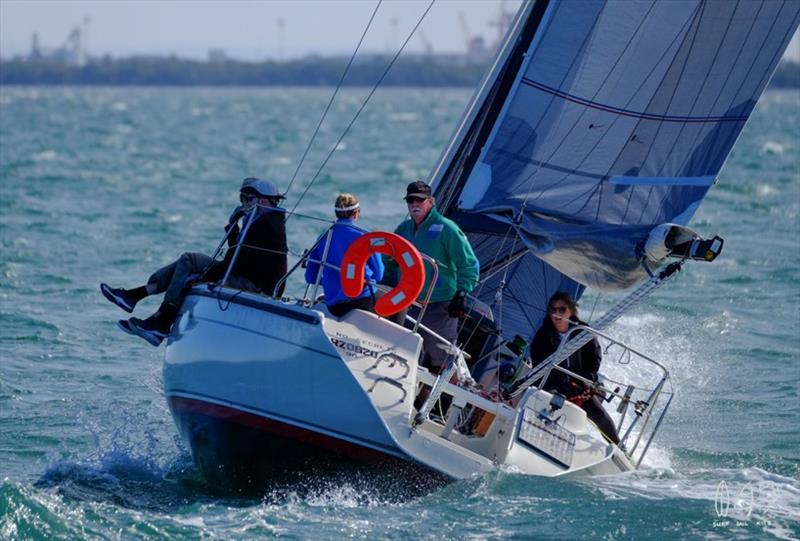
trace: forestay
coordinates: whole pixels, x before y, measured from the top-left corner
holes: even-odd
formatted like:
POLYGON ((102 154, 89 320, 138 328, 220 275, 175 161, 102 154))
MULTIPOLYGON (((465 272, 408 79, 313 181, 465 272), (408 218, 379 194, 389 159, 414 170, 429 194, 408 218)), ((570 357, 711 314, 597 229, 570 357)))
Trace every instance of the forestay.
POLYGON ((541 0, 524 4, 504 46, 433 175, 439 207, 467 231, 481 261, 482 277, 489 277, 478 296, 491 304, 503 279, 503 332, 528 336, 541 320, 548 296, 560 288, 579 296, 585 285, 605 291, 629 288, 647 276, 641 257, 642 244, 654 226, 664 223, 687 224, 714 181, 800 21, 800 2, 732 0, 616 1, 541 0))

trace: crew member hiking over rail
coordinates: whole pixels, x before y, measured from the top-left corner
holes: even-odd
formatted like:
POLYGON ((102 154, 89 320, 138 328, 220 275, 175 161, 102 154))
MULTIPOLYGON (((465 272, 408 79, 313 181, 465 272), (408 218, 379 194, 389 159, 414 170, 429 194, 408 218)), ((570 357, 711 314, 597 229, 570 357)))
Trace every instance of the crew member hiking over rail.
POLYGON ((272 182, 248 176, 242 183, 240 191, 240 205, 234 209, 225 228, 229 248, 223 260, 219 261, 202 253, 184 253, 175 261, 153 273, 145 285, 131 289, 112 288, 103 282, 100 286, 101 292, 108 300, 131 314, 139 301, 150 295, 164 293, 164 298, 158 310, 151 316, 143 320, 133 317, 127 320, 121 320, 116 324, 124 332, 141 337, 154 346, 158 346, 169 333, 180 305, 184 289, 190 282, 199 280, 217 282, 224 278, 235 256, 235 262, 227 278, 226 284, 239 289, 270 294, 287 269, 287 246, 285 226, 285 211, 277 206, 284 197, 272 182))

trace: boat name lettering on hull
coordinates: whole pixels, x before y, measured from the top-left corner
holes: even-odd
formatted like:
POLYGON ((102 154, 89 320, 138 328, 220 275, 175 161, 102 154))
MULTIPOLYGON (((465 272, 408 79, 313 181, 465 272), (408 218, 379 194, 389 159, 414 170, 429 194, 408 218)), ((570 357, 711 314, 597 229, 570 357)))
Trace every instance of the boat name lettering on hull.
POLYGON ((379 352, 362 346, 356 343, 340 338, 331 337, 330 340, 334 346, 344 351, 347 355, 352 356, 358 355, 371 357, 377 359, 379 352))

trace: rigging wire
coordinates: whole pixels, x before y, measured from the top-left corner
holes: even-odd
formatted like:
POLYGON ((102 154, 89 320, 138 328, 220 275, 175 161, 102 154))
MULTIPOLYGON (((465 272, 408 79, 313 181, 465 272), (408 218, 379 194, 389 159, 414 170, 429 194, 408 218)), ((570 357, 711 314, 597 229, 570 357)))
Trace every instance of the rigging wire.
MULTIPOLYGON (((604 329, 639 302, 650 295, 656 289, 672 278, 682 267, 684 260, 676 263, 671 263, 658 274, 654 275, 605 313, 593 327, 598 330, 604 329)), ((516 396, 546 371, 563 360, 567 358, 577 351, 592 339, 592 334, 584 330, 569 340, 561 347, 545 359, 514 384, 517 389, 512 391, 511 396, 516 396)))
MULTIPOLYGON (((523 212, 527 206, 528 202, 533 195, 531 191, 539 172, 545 163, 550 161, 561 146, 560 141, 552 149, 548 158, 544 160, 540 160, 532 172, 528 174, 527 178, 516 185, 517 189, 522 188, 525 194, 525 196, 521 206, 521 212, 523 212)), ((453 189, 449 199, 451 199, 454 194, 455 190, 453 189)), ((498 253, 502 250, 503 246, 502 244, 498 249, 498 253)), ((599 294, 598 297, 595 301, 595 308, 599 298, 599 294)), ((552 105, 552 103, 547 106, 548 110, 552 105)), ((541 197, 541 192, 536 198, 541 197)), ((574 124, 572 130, 578 124, 574 124)), ((594 314, 594 306, 591 313, 594 314)))
MULTIPOLYGON (((496 264, 505 247, 510 232, 514 229, 515 233, 514 237, 509 255, 513 254, 516 246, 521 237, 520 232, 521 219, 524 214, 530 194, 526 189, 526 195, 523 201, 517 216, 513 217, 509 221, 509 226, 503 236, 503 239, 496 251, 492 263, 492 267, 496 264)), ((502 270, 503 274, 498 290, 501 296, 507 284, 506 280, 511 266, 519 260, 510 257, 508 262, 502 270)), ((445 206, 449 205, 455 193, 455 189, 453 186, 445 197, 445 206)), ((487 280, 480 280, 478 290, 472 293, 473 297, 478 298, 487 280)), ((536 170, 525 180, 526 184, 531 184, 536 173, 542 164, 539 163, 536 170)), ((493 100, 497 98, 496 91, 491 91, 486 99, 493 100)), ((474 139, 470 144, 471 148, 470 153, 475 151, 477 140, 474 139)), ((502 311, 502 298, 499 303, 496 298, 492 305, 499 304, 502 311)), ((477 330, 477 325, 468 338, 468 341, 472 338, 477 330)), ((502 313, 497 314, 498 322, 502 322, 502 313)), ((462 330, 464 321, 459 328, 459 332, 462 330)), ((503 77, 504 70, 500 72, 500 77, 503 77)), ((502 328, 498 326, 498 331, 502 333, 502 328)), ((486 117, 481 122, 487 122, 486 117)), ((510 62, 511 56, 508 57, 510 62)), ((524 50, 521 54, 525 54, 524 50)))
POLYGON ((284 195, 288 194, 308 154, 335 99, 338 94, 358 52, 383 0, 378 1, 356 47, 351 56, 324 111, 314 132, 312 135, 306 148, 288 185, 284 195))
MULTIPOLYGON (((536 166, 533 172, 528 175, 518 186, 523 189, 525 196, 522 201, 516 218, 512 218, 509 230, 512 228, 516 230, 516 235, 512 246, 512 250, 508 253, 513 253, 514 248, 521 237, 520 232, 521 219, 525 212, 531 195, 531 189, 539 171, 542 167, 544 162, 540 161, 536 166), (520 223, 516 223, 518 219, 520 223)), ((513 263, 510 259, 509 263, 504 270, 504 275, 501 284, 505 284, 509 269, 513 263)), ((494 260, 496 261, 504 247, 505 241, 497 249, 494 260)), ((493 131, 494 130, 500 118, 499 116, 494 119, 493 131)), ((506 96, 505 100, 511 99, 513 87, 506 96)), ((521 65, 520 63, 519 71, 523 70, 526 61, 524 59, 521 65)), ((477 141, 475 141, 470 152, 474 152, 477 141)), ((527 49, 520 51, 520 54, 527 55, 527 49)), ((558 144, 554 149, 551 158, 555 153, 559 147, 558 144)), ((455 189, 450 195, 450 200, 455 194, 455 189)), ((484 149, 480 149, 479 155, 484 152, 484 149)), ((483 144, 485 146, 488 142, 488 138, 483 144)), ((495 99, 494 95, 488 99, 495 99)), ((498 331, 502 333, 501 327, 498 331)), ((526 251, 530 252, 529 247, 526 251)), ((510 62, 511 54, 508 60, 510 62)), ((500 314, 500 322, 502 318, 500 314)))
POLYGON ((431 0, 427 7, 403 43, 387 66, 384 71, 367 96, 363 103, 330 151, 300 196, 292 209, 292 213, 296 210, 305 196, 313 185, 328 162, 357 119, 363 111, 373 95, 381 84, 392 67, 436 1, 437 0, 431 0))
POLYGON ((598 291, 597 295, 596 295, 595 299, 590 315, 588 319, 588 323, 591 324, 593 317, 594 312, 601 295, 602 294, 598 291))
MULTIPOLYGON (((503 298, 503 293, 507 283, 507 279, 509 270, 512 265, 510 264, 505 267, 503 276, 495 293, 495 300, 491 306, 493 313, 495 304, 499 306, 497 317, 496 327, 499 337, 503 341, 502 332, 503 298)), ((495 411, 496 416, 499 410, 502 395, 501 391, 499 353, 499 347, 494 354, 496 360, 498 360, 495 370, 497 374, 496 386, 497 397, 495 411)), ((503 238, 501 245, 496 252, 493 264, 497 261, 511 230, 515 229, 516 221, 512 221, 509 225, 509 228, 503 238)), ((475 324, 468 338, 464 341, 464 345, 468 344, 478 330, 486 315, 482 314, 475 324)), ((482 281, 479 285, 478 291, 474 296, 477 300, 481 292, 487 281, 482 281)), ((516 244, 519 239, 519 230, 517 229, 511 250, 512 254, 516 244)), ((464 318, 458 327, 457 336, 462 332, 467 320, 464 318)))

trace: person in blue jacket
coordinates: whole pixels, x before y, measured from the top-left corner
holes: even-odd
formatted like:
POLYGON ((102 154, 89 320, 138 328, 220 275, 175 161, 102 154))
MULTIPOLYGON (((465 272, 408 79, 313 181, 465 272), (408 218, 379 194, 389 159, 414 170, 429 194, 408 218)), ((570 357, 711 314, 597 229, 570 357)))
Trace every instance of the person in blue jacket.
POLYGON ((380 256, 376 253, 368 259, 365 271, 365 286, 358 298, 350 298, 343 293, 340 280, 340 269, 343 256, 353 241, 367 232, 355 225, 360 215, 360 206, 358 198, 352 194, 344 193, 337 197, 334 208, 337 220, 330 230, 319 238, 308 255, 305 277, 306 283, 316 284, 326 243, 326 235, 332 235, 321 279, 325 297, 325 303, 330 313, 337 317, 341 317, 354 308, 373 311, 375 299, 374 284, 383 278, 384 266, 380 256))

